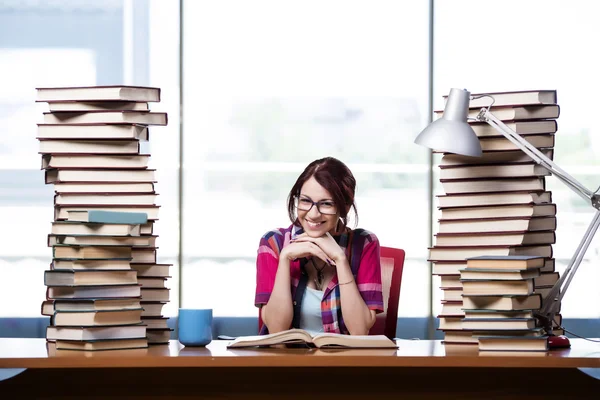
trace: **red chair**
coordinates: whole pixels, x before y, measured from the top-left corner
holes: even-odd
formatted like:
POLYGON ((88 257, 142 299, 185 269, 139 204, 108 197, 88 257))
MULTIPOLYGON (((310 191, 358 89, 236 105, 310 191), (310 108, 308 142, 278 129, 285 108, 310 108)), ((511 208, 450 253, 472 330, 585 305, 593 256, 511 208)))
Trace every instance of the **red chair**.
POLYGON ((382 283, 382 287, 384 306, 384 312, 377 315, 375 323, 368 333, 371 335, 378 335, 382 334, 392 339, 396 336, 396 332, 400 292, 405 255, 405 250, 386 247, 381 247, 380 252, 382 283))
MULTIPOLYGON (((378 335, 383 334, 392 340, 396 334, 397 319, 400 291, 405 255, 405 250, 386 247, 381 247, 380 252, 382 283, 382 288, 384 304, 384 312, 377 315, 375 324, 370 330, 369 335, 378 335)), ((259 333, 262 325, 261 311, 259 308, 258 327, 259 333)))

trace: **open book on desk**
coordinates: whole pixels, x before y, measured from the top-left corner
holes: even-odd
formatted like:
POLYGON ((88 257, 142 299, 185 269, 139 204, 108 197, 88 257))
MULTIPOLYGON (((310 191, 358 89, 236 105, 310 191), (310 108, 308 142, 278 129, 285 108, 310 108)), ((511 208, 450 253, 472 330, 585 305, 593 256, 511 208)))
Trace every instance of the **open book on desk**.
POLYGON ((347 335, 331 333, 320 333, 312 335, 307 330, 297 329, 292 329, 267 335, 251 336, 243 336, 239 337, 230 343, 227 348, 237 348, 267 346, 283 344, 306 344, 313 347, 324 348, 397 348, 396 344, 384 335, 347 335))

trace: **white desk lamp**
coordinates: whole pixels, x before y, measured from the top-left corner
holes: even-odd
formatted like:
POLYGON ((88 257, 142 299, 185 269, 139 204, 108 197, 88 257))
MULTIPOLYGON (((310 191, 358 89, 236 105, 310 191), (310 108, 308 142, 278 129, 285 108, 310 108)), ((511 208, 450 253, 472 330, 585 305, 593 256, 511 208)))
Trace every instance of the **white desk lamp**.
MULTIPOLYGON (((536 313, 536 317, 549 337, 548 342, 549 348, 570 347, 569 339, 564 335, 556 336, 552 334, 552 324, 561 302, 594 236, 600 225, 600 197, 598 193, 600 186, 594 193, 567 173, 532 145, 494 116, 487 107, 481 109, 475 120, 488 123, 525 153, 535 162, 545 168, 553 175, 588 202, 597 210, 588 228, 563 274, 543 301, 540 310, 536 313)), ((470 94, 467 90, 452 88, 449 94, 442 118, 438 119, 427 126, 415 139, 416 143, 437 151, 476 157, 481 156, 482 152, 479 140, 472 128, 467 122, 470 94)), ((483 95, 490 97, 493 105, 493 96, 483 95)))

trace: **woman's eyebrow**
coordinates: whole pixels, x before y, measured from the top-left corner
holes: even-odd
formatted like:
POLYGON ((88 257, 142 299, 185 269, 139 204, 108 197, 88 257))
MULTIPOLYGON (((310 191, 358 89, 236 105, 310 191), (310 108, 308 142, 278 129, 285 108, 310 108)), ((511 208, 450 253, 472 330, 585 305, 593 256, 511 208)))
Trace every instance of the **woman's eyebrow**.
MULTIPOLYGON (((304 197, 312 201, 314 200, 309 196, 301 193, 300 196, 304 197)), ((320 200, 319 201, 319 202, 326 201, 333 201, 333 199, 331 198, 325 198, 320 200)))

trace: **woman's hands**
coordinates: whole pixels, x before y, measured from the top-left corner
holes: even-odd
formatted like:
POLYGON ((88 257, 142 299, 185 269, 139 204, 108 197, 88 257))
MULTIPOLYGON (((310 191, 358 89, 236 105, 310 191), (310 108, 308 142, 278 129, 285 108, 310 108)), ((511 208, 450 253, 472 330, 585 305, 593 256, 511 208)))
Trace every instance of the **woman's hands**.
POLYGON ((305 233, 301 234, 291 241, 289 246, 288 246, 283 250, 292 246, 297 246, 303 249, 314 251, 308 254, 300 255, 300 257, 305 257, 309 255, 314 255, 331 265, 335 265, 345 259, 346 257, 344 252, 328 231, 325 235, 315 238, 310 236, 305 233))
POLYGON ((332 262, 328 257, 326 253, 316 244, 309 241, 302 241, 292 240, 290 244, 284 247, 281 252, 281 257, 284 257, 291 261, 300 258, 316 256, 329 264, 332 262))

